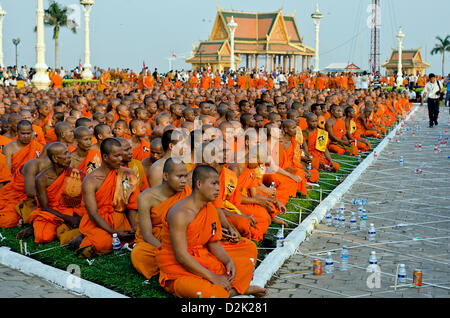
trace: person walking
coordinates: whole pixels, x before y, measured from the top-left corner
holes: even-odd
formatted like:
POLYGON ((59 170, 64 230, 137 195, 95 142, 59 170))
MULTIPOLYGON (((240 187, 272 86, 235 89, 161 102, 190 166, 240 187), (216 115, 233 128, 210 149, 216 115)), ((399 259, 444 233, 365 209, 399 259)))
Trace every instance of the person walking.
POLYGON ((427 101, 428 105, 429 125, 431 129, 434 125, 438 125, 437 119, 439 114, 440 94, 442 88, 441 84, 437 80, 435 74, 430 73, 429 78, 429 82, 425 86, 422 97, 421 102, 421 106, 423 105, 423 101, 428 97, 427 101))

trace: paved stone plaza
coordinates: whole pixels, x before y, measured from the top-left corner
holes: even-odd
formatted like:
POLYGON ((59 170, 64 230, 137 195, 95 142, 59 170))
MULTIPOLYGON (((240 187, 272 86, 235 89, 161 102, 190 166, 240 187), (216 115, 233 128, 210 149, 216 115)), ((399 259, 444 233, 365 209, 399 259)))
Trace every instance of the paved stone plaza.
POLYGON ((0 265, 0 298, 76 298, 83 297, 67 291, 38 277, 26 275, 20 272, 5 266, 0 265))
MULTIPOLYGON (((441 107, 439 125, 428 129, 427 107, 423 106, 406 122, 401 134, 394 137, 374 162, 343 197, 346 209, 346 229, 340 229, 321 223, 309 238, 299 246, 298 252, 287 261, 267 285, 269 298, 336 297, 410 297, 425 298, 450 296, 450 268, 449 264, 450 222, 450 144, 442 145, 438 143, 438 133, 442 133, 444 141, 450 130, 450 118, 448 108, 441 107), (374 223, 376 230, 376 242, 366 240, 367 231, 349 230, 349 220, 352 210, 357 215, 357 207, 351 203, 356 198, 364 198, 368 200, 366 207, 368 214, 367 225, 374 223), (414 269, 423 270, 423 286, 419 288, 411 287, 394 288, 397 266, 400 262, 405 264, 407 276, 407 284, 411 284, 414 269), (366 272, 371 251, 375 251, 381 271, 379 286, 374 287, 375 280, 370 280, 372 288, 366 283, 371 273, 366 272), (339 270, 339 257, 343 244, 349 248, 349 268, 346 273, 339 270), (325 274, 324 268, 327 251, 332 251, 335 269, 333 274, 325 274), (322 275, 313 275, 312 266, 315 259, 323 260, 322 275), (415 145, 420 141, 422 145, 422 151, 415 151, 415 145), (403 167, 398 163, 401 155, 404 159, 403 167), (438 144, 438 152, 434 152, 435 144, 438 144), (420 169, 423 173, 416 173, 416 169, 420 169)), ((335 205, 333 212, 338 209, 340 205, 335 205)))

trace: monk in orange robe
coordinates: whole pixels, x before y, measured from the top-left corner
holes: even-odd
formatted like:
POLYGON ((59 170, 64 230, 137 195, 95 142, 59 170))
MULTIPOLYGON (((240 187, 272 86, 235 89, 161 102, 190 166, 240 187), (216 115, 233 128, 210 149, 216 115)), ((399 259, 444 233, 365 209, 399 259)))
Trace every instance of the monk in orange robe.
POLYGON ((18 124, 18 138, 5 146, 3 153, 5 154, 7 165, 10 170, 13 177, 10 182, 0 189, 0 228, 15 227, 21 219, 15 210, 15 206, 21 201, 27 198, 24 185, 24 176, 21 171, 24 165, 31 159, 39 157, 42 151, 43 147, 40 143, 36 142, 33 138, 32 129, 32 124, 28 121, 20 121, 18 124))
POLYGON ((222 80, 219 74, 219 72, 217 72, 215 73, 214 82, 214 88, 216 88, 216 89, 220 87, 221 85, 222 80))
POLYGON ((142 192, 138 198, 138 225, 136 233, 136 244, 131 253, 131 261, 136 270, 148 279, 159 273, 159 269, 156 260, 156 248, 161 245, 162 216, 174 205, 192 193, 190 187, 186 185, 188 172, 186 166, 182 161, 169 158, 165 163, 163 173, 163 183, 156 187, 150 188, 142 192))
POLYGON ((82 171, 87 174, 100 167, 102 157, 100 151, 91 148, 92 144, 92 133, 89 128, 84 126, 80 126, 75 129, 74 136, 78 146, 76 150, 71 154, 71 166, 76 169, 82 171))
POLYGON ((347 134, 345 122, 342 118, 343 113, 341 107, 333 104, 330 110, 331 115, 330 119, 326 121, 325 127, 331 140, 330 144, 328 145, 328 149, 333 152, 343 155, 343 154, 356 156, 358 153, 358 148, 353 146, 353 145, 347 138, 347 134))
POLYGON ((104 90, 109 88, 108 80, 109 82, 110 78, 111 77, 109 72, 101 71, 101 74, 98 80, 97 89, 99 91, 104 91, 104 90))
POLYGON ((57 69, 55 73, 50 77, 51 83, 50 82, 50 87, 58 88, 62 88, 63 87, 63 83, 62 78, 59 74, 59 69, 57 69))
POLYGON ((372 106, 372 102, 366 102, 366 105, 361 115, 357 118, 356 122, 357 128, 357 133, 361 135, 362 136, 378 138, 382 137, 381 136, 381 131, 375 127, 376 126, 372 123, 371 116, 373 111, 372 106))
POLYGON ((208 90, 211 86, 212 84, 212 80, 210 76, 205 72, 203 72, 200 82, 200 87, 205 90, 208 90))
POLYGON ((135 237, 136 226, 137 200, 139 194, 139 190, 137 186, 137 178, 132 170, 121 166, 122 162, 121 155, 123 151, 120 142, 113 138, 108 138, 102 141, 101 149, 102 157, 102 165, 85 177, 82 186, 83 198, 87 212, 82 218, 79 227, 80 233, 85 236, 75 253, 80 257, 92 258, 96 255, 111 252, 112 248, 112 234, 116 233, 122 244, 126 242, 132 243, 135 237))
POLYGON ((308 153, 312 156, 311 161, 313 169, 320 170, 328 170, 336 172, 339 170, 340 166, 337 162, 332 161, 329 153, 327 147, 329 142, 328 133, 324 130, 317 128, 317 116, 314 114, 309 114, 307 117, 308 124, 308 128, 303 132, 303 136, 307 143, 308 153))
POLYGON ((35 243, 47 243, 52 241, 58 237, 62 246, 67 243, 79 234, 78 227, 81 218, 86 212, 82 200, 81 185, 85 175, 83 172, 70 167, 70 152, 66 145, 62 143, 57 142, 51 144, 47 149, 48 156, 53 165, 40 173, 36 179, 36 184, 37 196, 39 203, 39 209, 32 212, 28 218, 28 222, 34 226, 26 230, 26 235, 22 234, 23 237, 33 234, 35 243))
POLYGON ((127 139, 119 137, 115 137, 121 144, 123 150, 122 159, 122 166, 129 168, 133 170, 137 178, 137 183, 139 188, 141 192, 148 188, 149 188, 148 180, 146 176, 142 162, 136 159, 132 159, 132 154, 133 156, 131 144, 127 139))
POLYGON ((268 75, 267 82, 267 84, 266 89, 269 90, 273 89, 274 85, 273 80, 271 75, 268 75))
POLYGON ((227 87, 229 88, 233 88, 235 84, 235 82, 231 75, 228 75, 227 83, 227 87))
POLYGON ((166 291, 178 297, 189 298, 203 297, 208 298, 212 297, 221 298, 232 297, 239 294, 251 295, 262 298, 266 293, 266 289, 255 286, 250 286, 254 268, 251 260, 245 257, 230 257, 225 251, 219 242, 222 236, 222 227, 215 207, 211 202, 215 200, 219 191, 219 176, 215 169, 209 166, 202 165, 195 168, 192 178, 193 192, 186 198, 171 208, 163 217, 163 228, 161 234, 161 245, 157 250, 157 262, 160 269, 159 282, 166 291))
POLYGON ((347 138, 352 143, 354 147, 356 146, 358 150, 362 152, 366 152, 371 149, 371 145, 369 141, 361 137, 359 133, 357 133, 357 127, 355 122, 356 112, 354 108, 349 106, 344 109, 345 114, 345 118, 344 120, 346 128, 347 138))
POLYGON ((247 80, 243 73, 240 73, 240 74, 237 79, 237 84, 238 88, 242 89, 246 89, 246 86, 247 80))
POLYGON ((133 151, 133 159, 137 160, 142 161, 149 156, 150 148, 150 143, 146 139, 147 132, 145 124, 142 120, 138 119, 131 120, 129 125, 130 131, 132 135, 130 139, 129 139, 131 143, 133 151))

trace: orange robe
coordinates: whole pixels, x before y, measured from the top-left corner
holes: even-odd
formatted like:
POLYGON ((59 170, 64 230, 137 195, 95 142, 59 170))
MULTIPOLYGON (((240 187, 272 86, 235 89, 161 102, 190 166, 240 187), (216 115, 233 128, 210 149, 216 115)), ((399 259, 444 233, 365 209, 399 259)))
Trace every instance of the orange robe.
MULTIPOLYGON (((156 247, 144 240, 140 227, 138 218, 137 217, 138 225, 136 233, 136 244, 131 253, 131 261, 136 270, 148 279, 159 273, 159 269, 156 260, 156 247)), ((157 240, 161 241, 162 217, 171 207, 191 194, 191 189, 187 185, 184 190, 175 194, 151 209, 150 214, 152 225, 152 233, 157 240)))
POLYGON ((238 88, 242 89, 246 89, 246 83, 247 81, 245 76, 239 76, 237 80, 237 84, 238 88))
MULTIPOLYGON (((344 146, 335 142, 331 141, 328 146, 328 148, 330 151, 343 155, 347 150, 350 154, 355 156, 358 155, 358 149, 357 147, 353 147, 353 145, 349 146, 344 146)), ((345 121, 339 118, 338 118, 333 126, 332 131, 333 129, 333 134, 336 138, 343 139, 347 132, 345 125, 345 121)))
POLYGON ((201 82, 200 85, 202 89, 207 90, 211 87, 212 81, 211 77, 210 76, 206 76, 201 78, 201 82))
POLYGON ((132 158, 137 160, 142 161, 149 156, 150 152, 150 143, 143 139, 141 139, 141 143, 137 146, 132 149, 133 153, 132 158))
POLYGON ((359 133, 358 134, 357 129, 355 121, 352 120, 354 119, 350 119, 350 123, 349 125, 350 130, 350 134, 355 140, 354 145, 355 147, 355 144, 359 151, 364 152, 366 152, 371 149, 371 147, 370 142, 368 146, 367 144, 360 141, 358 140, 362 138, 361 137, 359 133))
MULTIPOLYGON (((249 228, 250 232, 250 239, 257 241, 261 241, 268 228, 271 223, 271 217, 267 209, 259 205, 255 204, 243 204, 242 202, 234 201, 234 199, 230 198, 231 202, 242 212, 248 216, 252 215, 255 220, 257 221, 256 228, 252 227, 249 228)), ((258 187, 261 183, 256 176, 256 171, 253 169, 246 168, 238 178, 238 185, 236 190, 239 191, 241 196, 249 196, 249 189, 253 187, 258 187)))
POLYGON ((55 74, 51 76, 50 80, 51 80, 50 86, 53 87, 58 88, 62 88, 63 86, 62 77, 59 75, 55 73, 55 74))
MULTIPOLYGON (((213 296, 217 298, 224 298, 229 297, 229 292, 222 287, 198 276, 188 271, 180 264, 176 261, 170 238, 170 230, 166 219, 167 213, 163 217, 163 228, 161 234, 161 245, 157 250, 156 258, 160 269, 160 274, 159 281, 162 287, 168 292, 180 298, 196 298, 199 291, 202 293, 202 297, 207 298, 213 296)), ((218 241, 222 238, 222 229, 216 209, 212 203, 208 203, 204 208, 199 211, 195 218, 188 226, 186 231, 187 247, 188 252, 203 266, 212 272, 217 275, 226 275, 226 268, 207 248, 207 243, 218 241)), ((236 290, 238 294, 243 294, 249 287, 253 274, 254 267, 250 259, 243 257, 232 257, 236 270, 236 274, 231 286, 236 290)))
MULTIPOLYGON (((82 198, 81 184, 86 174, 79 170, 69 167, 46 189, 48 201, 48 207, 61 213, 61 214, 73 216, 75 213, 82 217, 86 212, 82 198)), ((64 224, 64 220, 49 212, 38 209, 29 214, 28 222, 33 225, 34 231, 35 243, 47 243, 54 240, 60 232, 59 228, 64 224)), ((60 238, 60 243, 63 244, 67 243, 67 235, 60 238), (61 240, 64 237, 64 241, 61 240)), ((80 232, 75 228, 71 235, 72 238, 80 232)), ((62 227, 69 229, 66 225, 62 227)))
POLYGON ((55 133, 55 129, 53 128, 48 130, 47 130, 45 134, 45 139, 46 143, 56 142, 57 141, 57 137, 55 133))
POLYGON ((269 77, 267 80, 267 90, 269 90, 273 89, 274 86, 272 78, 269 77))
POLYGON ((27 195, 25 191, 24 176, 21 171, 26 162, 39 156, 42 150, 43 146, 34 140, 32 140, 29 144, 13 155, 11 162, 11 169, 12 179, 10 182, 0 189, 0 228, 4 228, 15 227, 20 219, 20 217, 16 212, 15 207, 18 203, 27 198, 27 195))
MULTIPOLYGON (((307 138, 308 150, 309 153, 313 156, 312 161, 312 168, 318 170, 319 170, 319 163, 320 161, 324 163, 326 165, 330 165, 330 163, 324 155, 324 151, 317 149, 318 133, 318 128, 316 128, 308 137, 308 135, 306 131, 304 133, 304 137, 307 138)), ((340 169, 340 167, 339 163, 335 162, 333 162, 334 167, 333 171, 336 172, 340 169)), ((328 138, 328 142, 325 147, 327 147, 329 142, 328 138)), ((325 130, 324 133, 328 134, 325 130)))
POLYGON ((298 128, 299 126, 302 131, 306 129, 307 129, 308 125, 307 126, 307 121, 305 117, 300 117, 300 121, 298 126, 298 128))
POLYGON ((77 168, 77 169, 82 171, 88 174, 99 167, 101 166, 102 160, 101 154, 100 152, 96 150, 90 149, 87 153, 85 159, 81 162, 77 168))
POLYGON ((222 81, 220 77, 221 76, 215 76, 214 81, 214 88, 219 88, 221 84, 221 80, 222 81))
POLYGON ((147 177, 146 177, 142 163, 142 162, 136 159, 132 159, 128 164, 128 168, 132 169, 135 173, 137 178, 138 186, 141 192, 150 187, 148 181, 147 177))
POLYGON ((3 149, 3 147, 7 144, 12 141, 12 140, 2 135, 0 135, 0 154, 3 149))
POLYGON ((228 88, 233 88, 235 84, 234 80, 230 75, 228 78, 228 84, 227 82, 228 88))
POLYGON ((6 157, 2 154, 0 152, 0 183, 4 183, 8 182, 12 180, 12 175, 10 170, 6 163, 6 157))
MULTIPOLYGON (((380 136, 379 132, 376 131, 371 129, 366 129, 359 118, 356 120, 357 132, 360 136, 367 136, 376 138, 380 138, 380 136)), ((366 124, 369 128, 370 119, 368 118, 366 118, 366 124)))
MULTIPOLYGON (((131 230, 131 226, 124 212, 127 208, 137 210, 137 199, 139 194, 139 190, 137 186, 137 179, 132 170, 121 166, 118 170, 111 170, 105 179, 102 185, 95 194, 97 205, 97 213, 115 230, 127 229, 131 230), (129 186, 125 188, 123 182, 127 182, 129 186)), ((97 226, 90 218, 87 212, 82 218, 79 227, 80 232, 85 236, 80 245, 78 252, 86 247, 93 246, 94 250, 99 252, 112 250, 112 235, 97 226)))

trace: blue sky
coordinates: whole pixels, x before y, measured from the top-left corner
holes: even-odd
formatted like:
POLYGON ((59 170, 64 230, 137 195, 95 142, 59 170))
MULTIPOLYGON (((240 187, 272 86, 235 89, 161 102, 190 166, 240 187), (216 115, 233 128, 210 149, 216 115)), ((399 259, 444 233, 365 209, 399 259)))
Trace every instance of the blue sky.
MULTIPOLYGON (((113 67, 140 69, 143 61, 151 68, 157 67, 162 72, 168 71, 169 62, 166 58, 174 51, 178 58, 171 63, 175 69, 190 69, 190 65, 185 63, 183 56, 187 57, 191 55, 192 45, 209 37, 216 14, 216 4, 223 9, 252 12, 269 12, 278 10, 283 7, 283 13, 289 14, 295 11, 295 15, 300 33, 306 45, 314 48, 314 25, 310 16, 318 1, 320 10, 324 15, 320 27, 320 68, 324 67, 331 63, 342 63, 353 62, 362 68, 367 68, 370 48, 370 29, 365 24, 371 13, 366 11, 372 0, 244 0, 169 0, 165 1, 147 0, 96 0, 91 15, 91 64, 104 68, 113 67)), ((442 55, 431 56, 430 52, 437 41, 436 36, 444 37, 450 33, 450 0, 432 0, 427 2, 416 0, 380 0, 381 8, 381 63, 387 59, 393 47, 398 47, 395 34, 400 26, 405 34, 404 49, 421 48, 424 59, 432 65, 426 72, 441 73, 442 55)), ((0 0, 1 5, 7 13, 3 25, 3 41, 4 61, 5 65, 15 65, 15 50, 11 39, 20 37, 18 65, 26 64, 31 66, 35 65, 35 34, 33 30, 35 24, 36 0, 0 0)), ((80 26, 76 35, 67 29, 60 32, 60 64, 66 68, 72 68, 77 65, 80 59, 84 62, 84 19, 78 0, 58 0, 59 4, 76 6, 81 14, 80 26)), ((45 38, 46 46, 46 63, 50 66, 54 66, 54 45, 51 28, 46 28, 45 38)), ((445 73, 450 73, 450 54, 447 53, 445 73)), ((50 1, 44 0, 44 8, 48 7, 50 1)))

